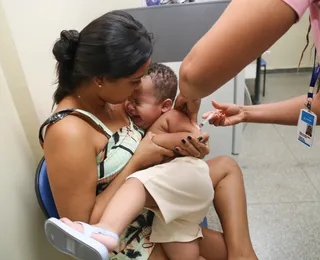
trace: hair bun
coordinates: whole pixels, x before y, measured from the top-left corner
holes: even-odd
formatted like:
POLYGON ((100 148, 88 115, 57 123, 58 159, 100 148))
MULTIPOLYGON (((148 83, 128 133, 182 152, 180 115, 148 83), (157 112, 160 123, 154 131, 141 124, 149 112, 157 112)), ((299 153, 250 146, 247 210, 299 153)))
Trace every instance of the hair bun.
POLYGON ((60 34, 60 38, 54 45, 53 49, 53 53, 57 61, 61 64, 72 66, 76 52, 79 40, 79 32, 76 30, 63 30, 60 34))

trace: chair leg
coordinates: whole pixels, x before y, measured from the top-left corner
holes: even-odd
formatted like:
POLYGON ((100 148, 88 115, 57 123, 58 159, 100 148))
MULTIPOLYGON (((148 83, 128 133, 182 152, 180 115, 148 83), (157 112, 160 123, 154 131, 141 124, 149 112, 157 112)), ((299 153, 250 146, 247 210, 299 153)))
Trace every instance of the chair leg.
POLYGON ((262 66, 264 67, 264 74, 263 89, 263 97, 265 97, 266 82, 266 66, 262 66))

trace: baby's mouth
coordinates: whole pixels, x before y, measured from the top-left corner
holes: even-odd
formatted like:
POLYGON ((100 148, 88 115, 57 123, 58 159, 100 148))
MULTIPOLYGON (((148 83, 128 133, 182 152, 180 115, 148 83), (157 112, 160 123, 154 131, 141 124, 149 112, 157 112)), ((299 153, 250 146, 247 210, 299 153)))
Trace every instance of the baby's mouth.
POLYGON ((133 120, 137 119, 137 120, 142 118, 138 115, 131 115, 132 119, 135 119, 133 120))
POLYGON ((135 124, 139 125, 139 122, 140 124, 142 120, 141 116, 137 115, 131 115, 131 118, 135 124))
POLYGON ((132 113, 133 112, 127 109, 126 110, 127 114, 129 115, 132 120, 137 119, 141 119, 141 118, 138 114, 132 113))

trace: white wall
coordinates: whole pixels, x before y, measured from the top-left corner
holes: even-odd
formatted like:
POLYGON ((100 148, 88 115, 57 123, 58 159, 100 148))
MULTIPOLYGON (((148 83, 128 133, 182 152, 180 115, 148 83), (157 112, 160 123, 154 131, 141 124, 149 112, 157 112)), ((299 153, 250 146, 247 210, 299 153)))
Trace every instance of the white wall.
MULTIPOLYGON (((303 48, 305 47, 306 41, 306 35, 309 24, 309 11, 302 17, 301 21, 296 24, 278 41, 270 48, 270 54, 264 56, 268 64, 268 69, 297 68, 303 48)), ((310 44, 308 49, 305 54, 301 67, 312 67, 313 62, 310 58, 310 46, 311 48, 313 42, 312 33, 310 33, 310 44)))
POLYGON ((41 260, 45 259, 50 260, 62 260, 68 258, 61 258, 59 254, 52 248, 48 244, 44 236, 43 228, 44 218, 38 206, 34 190, 34 174, 36 167, 36 163, 33 154, 17 112, 1 67, 0 65, 0 120, 1 124, 0 133, 0 149, 1 181, 0 200, 1 210, 0 219, 1 225, 0 242, 0 259, 21 260, 41 260))

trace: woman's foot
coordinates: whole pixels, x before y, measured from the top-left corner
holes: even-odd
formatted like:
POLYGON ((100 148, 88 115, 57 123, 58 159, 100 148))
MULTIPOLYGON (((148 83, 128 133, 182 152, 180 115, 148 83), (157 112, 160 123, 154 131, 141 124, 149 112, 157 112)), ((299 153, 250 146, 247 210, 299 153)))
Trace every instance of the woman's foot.
MULTIPOLYGON (((108 250, 109 252, 112 251, 116 248, 118 244, 118 240, 113 237, 106 235, 98 233, 92 233, 91 235, 91 239, 92 238, 103 244, 108 250)), ((61 218, 60 221, 64 223, 70 227, 82 233, 84 233, 84 229, 82 224, 76 222, 72 222, 72 221, 66 218, 61 218)), ((102 227, 95 225, 91 225, 98 228, 102 228, 102 227)))

